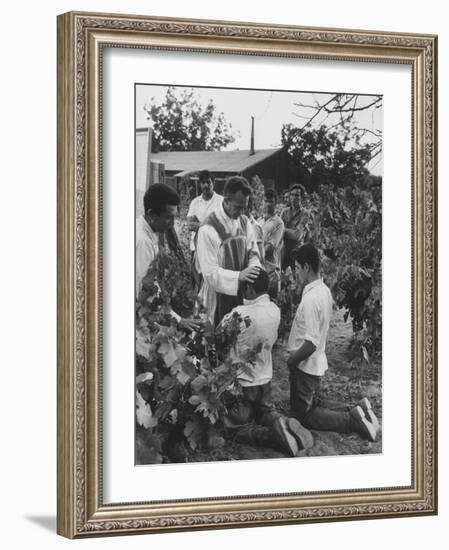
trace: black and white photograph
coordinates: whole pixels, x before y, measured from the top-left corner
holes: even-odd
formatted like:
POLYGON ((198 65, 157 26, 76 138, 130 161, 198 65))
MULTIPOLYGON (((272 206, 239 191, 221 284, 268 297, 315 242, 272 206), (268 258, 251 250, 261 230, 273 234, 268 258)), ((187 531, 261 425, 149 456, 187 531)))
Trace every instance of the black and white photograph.
POLYGON ((382 454, 382 223, 383 97, 342 91, 214 88, 141 83, 135 85, 135 270, 135 465, 382 454))

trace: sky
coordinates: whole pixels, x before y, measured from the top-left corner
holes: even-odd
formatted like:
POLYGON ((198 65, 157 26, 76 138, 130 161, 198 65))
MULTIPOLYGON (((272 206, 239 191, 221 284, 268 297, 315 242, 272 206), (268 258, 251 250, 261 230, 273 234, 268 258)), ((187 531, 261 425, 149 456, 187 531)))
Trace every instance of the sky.
MULTIPOLYGON (((332 94, 306 91, 290 92, 286 91, 254 90, 215 88, 206 88, 194 87, 196 98, 201 104, 206 105, 211 98, 217 107, 217 112, 223 112, 226 121, 231 124, 236 140, 226 148, 226 150, 243 149, 250 149, 251 116, 255 116, 255 149, 273 148, 281 146, 281 129, 283 124, 291 123, 299 127, 303 126, 307 121, 299 116, 309 116, 313 114, 312 110, 297 106, 297 104, 314 105, 316 101, 323 103, 329 99, 332 94)), ((161 103, 167 90, 167 86, 140 84, 136 86, 136 124, 138 128, 149 126, 150 122, 143 107, 152 102, 161 103)), ((376 110, 372 109, 356 113, 356 122, 358 127, 365 128, 373 132, 382 128, 383 114, 381 108, 376 110)), ((374 159, 369 168, 372 173, 378 175, 382 175, 382 159, 381 155, 374 159)), ((373 96, 361 96, 358 104, 362 106, 369 103, 373 100, 373 96)), ((326 122, 328 126, 337 122, 338 118, 328 118, 326 122)), ((319 125, 322 121, 318 116, 315 122, 319 125)), ((177 86, 180 91, 185 88, 177 86)))

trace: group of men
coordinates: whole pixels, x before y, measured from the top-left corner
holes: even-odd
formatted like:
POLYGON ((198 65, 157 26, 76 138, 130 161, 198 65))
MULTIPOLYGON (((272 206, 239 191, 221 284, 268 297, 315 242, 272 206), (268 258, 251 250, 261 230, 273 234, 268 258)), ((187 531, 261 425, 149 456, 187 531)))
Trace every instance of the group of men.
MULTIPOLYGON (((319 252, 302 229, 301 197, 304 190, 299 184, 291 186, 289 193, 290 204, 279 217, 276 213, 277 194, 273 189, 265 191, 264 218, 255 221, 249 208, 252 191, 248 182, 243 176, 232 176, 226 181, 222 196, 215 192, 213 178, 209 172, 203 171, 198 175, 202 194, 191 201, 187 216, 188 227, 192 234, 190 245, 193 268, 198 277, 199 299, 205 308, 208 321, 220 331, 236 311, 242 319, 249 318, 250 323, 242 323, 236 352, 260 345, 255 360, 239 376, 243 396, 230 412, 225 421, 226 429, 236 440, 276 448, 287 455, 294 456, 313 445, 311 430, 328 430, 346 433, 355 432, 372 441, 376 440, 380 425, 367 398, 352 406, 340 405, 331 409, 323 407, 319 400, 320 383, 328 367, 325 348, 333 306, 332 294, 321 278, 319 252), (288 360, 291 414, 286 418, 276 410, 271 400, 273 368, 272 350, 278 336, 280 310, 269 296, 271 276, 288 265, 293 268, 297 282, 302 288, 302 297, 293 321, 288 342, 288 360)), ((164 235, 173 231, 175 218, 180 200, 178 194, 166 184, 154 184, 148 188, 144 198, 144 215, 136 221, 136 292, 138 296, 143 277, 164 244, 164 235)), ((189 330, 199 327, 196 319, 182 319, 173 312, 179 323, 189 330)))

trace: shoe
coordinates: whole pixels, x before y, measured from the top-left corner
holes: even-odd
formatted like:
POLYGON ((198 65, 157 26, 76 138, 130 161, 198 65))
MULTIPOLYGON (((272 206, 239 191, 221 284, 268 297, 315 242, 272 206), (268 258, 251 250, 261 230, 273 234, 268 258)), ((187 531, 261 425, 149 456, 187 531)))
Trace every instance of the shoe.
POLYGON ((376 441, 377 431, 373 423, 371 423, 365 416, 362 407, 358 405, 349 411, 351 417, 354 430, 358 433, 362 435, 367 439, 373 442, 376 441))
POLYGON ((303 426, 301 424, 297 419, 293 418, 287 418, 287 425, 289 430, 293 435, 298 443, 299 451, 304 450, 310 449, 314 445, 314 440, 311 432, 303 426))
POLYGON ((273 424, 273 429, 276 435, 277 442, 284 453, 295 458, 299 450, 298 445, 296 439, 289 430, 287 426, 286 419, 280 416, 273 424))
POLYGON ((366 417, 374 426, 377 432, 379 430, 380 424, 373 410, 370 401, 365 396, 364 398, 360 400, 357 404, 361 407, 366 417))

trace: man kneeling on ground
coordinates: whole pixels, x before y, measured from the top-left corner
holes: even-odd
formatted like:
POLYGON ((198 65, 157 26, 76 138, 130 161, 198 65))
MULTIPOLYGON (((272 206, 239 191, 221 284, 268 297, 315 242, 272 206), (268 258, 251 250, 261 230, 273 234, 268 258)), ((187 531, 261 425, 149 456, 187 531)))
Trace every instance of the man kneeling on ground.
POLYGON ((354 407, 339 405, 337 411, 319 406, 318 394, 322 378, 328 367, 325 346, 332 312, 333 300, 330 291, 320 276, 319 251, 309 243, 292 250, 292 258, 295 262, 295 271, 298 282, 303 288, 302 297, 293 322, 288 342, 290 354, 287 364, 290 371, 290 402, 293 415, 308 429, 334 431, 344 433, 356 432, 371 441, 376 441, 379 423, 371 407, 369 400, 365 397, 354 407))
POLYGON ((247 351, 257 349, 255 361, 246 364, 246 368, 241 371, 238 377, 244 393, 231 410, 226 420, 225 425, 236 441, 259 446, 273 447, 290 456, 296 456, 298 451, 313 446, 313 436, 294 418, 285 418, 276 411, 271 399, 272 388, 271 381, 273 372, 272 361, 272 348, 277 339, 280 320, 280 310, 270 299, 268 293, 269 279, 266 271, 260 268, 257 278, 251 283, 244 283, 243 288, 244 304, 236 307, 222 319, 221 326, 225 326, 236 311, 242 319, 249 318, 249 326, 243 321, 237 343, 237 359, 241 361, 247 351))

